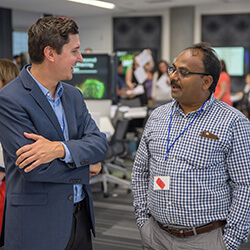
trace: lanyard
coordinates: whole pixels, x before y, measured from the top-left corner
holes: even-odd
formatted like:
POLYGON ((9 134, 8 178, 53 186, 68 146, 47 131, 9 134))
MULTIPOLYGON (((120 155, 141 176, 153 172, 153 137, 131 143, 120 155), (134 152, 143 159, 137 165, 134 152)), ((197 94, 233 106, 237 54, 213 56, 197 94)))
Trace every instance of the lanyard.
POLYGON ((171 148, 174 144, 180 137, 191 125, 196 119, 200 114, 206 102, 207 101, 205 101, 200 109, 198 113, 194 118, 187 126, 179 135, 177 138, 176 137, 174 141, 169 147, 169 140, 171 128, 172 119, 173 111, 173 107, 172 107, 170 116, 170 120, 168 128, 167 146, 166 156, 165 158, 165 162, 167 159, 167 155, 169 152, 171 148))

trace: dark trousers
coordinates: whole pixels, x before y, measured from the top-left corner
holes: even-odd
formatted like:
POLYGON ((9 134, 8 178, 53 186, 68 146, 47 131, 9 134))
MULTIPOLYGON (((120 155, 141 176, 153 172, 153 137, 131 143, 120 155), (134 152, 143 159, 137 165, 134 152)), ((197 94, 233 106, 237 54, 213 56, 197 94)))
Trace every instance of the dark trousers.
POLYGON ((74 205, 74 209, 72 225, 72 229, 69 241, 65 250, 92 250, 92 242, 90 229, 91 227, 90 216, 88 207, 87 202, 87 197, 85 197, 85 199, 77 204, 74 205))

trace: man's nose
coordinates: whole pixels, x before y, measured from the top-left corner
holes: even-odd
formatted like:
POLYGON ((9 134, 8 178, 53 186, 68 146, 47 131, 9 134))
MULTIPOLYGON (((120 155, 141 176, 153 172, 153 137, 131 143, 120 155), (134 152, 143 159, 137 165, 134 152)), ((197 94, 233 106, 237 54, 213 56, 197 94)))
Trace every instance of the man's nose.
POLYGON ((81 53, 79 52, 78 58, 77 62, 83 62, 83 58, 81 53))

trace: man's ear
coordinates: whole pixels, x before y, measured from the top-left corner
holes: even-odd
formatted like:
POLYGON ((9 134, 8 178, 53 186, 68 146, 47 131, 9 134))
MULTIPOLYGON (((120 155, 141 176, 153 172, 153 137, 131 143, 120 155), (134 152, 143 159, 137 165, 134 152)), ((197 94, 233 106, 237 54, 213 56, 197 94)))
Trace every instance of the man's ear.
POLYGON ((47 58, 50 62, 54 62, 55 58, 55 55, 56 51, 51 47, 50 46, 46 46, 44 49, 44 54, 45 58, 47 58))
POLYGON ((213 82, 213 77, 210 75, 206 76, 204 76, 203 79, 203 87, 202 85, 203 90, 208 90, 212 84, 213 82))

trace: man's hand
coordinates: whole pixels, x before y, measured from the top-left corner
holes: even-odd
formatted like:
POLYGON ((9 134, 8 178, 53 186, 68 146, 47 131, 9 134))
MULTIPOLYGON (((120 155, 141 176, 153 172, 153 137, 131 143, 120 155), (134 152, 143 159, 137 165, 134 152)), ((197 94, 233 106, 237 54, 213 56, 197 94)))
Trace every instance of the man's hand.
POLYGON ((18 150, 17 149, 16 154, 18 157, 16 161, 16 165, 21 169, 25 168, 24 172, 29 172, 35 168, 42 164, 48 163, 52 161, 57 158, 63 158, 65 157, 65 153, 63 145, 59 142, 55 141, 50 141, 43 137, 32 133, 28 133, 24 132, 24 136, 27 138, 35 141, 34 143, 26 145, 22 147, 18 150), (27 165, 32 164, 29 166, 27 165))
POLYGON ((102 168, 101 162, 98 163, 94 164, 91 164, 90 167, 90 178, 93 176, 98 175, 102 168))

